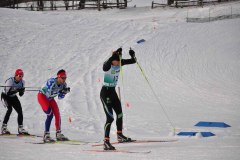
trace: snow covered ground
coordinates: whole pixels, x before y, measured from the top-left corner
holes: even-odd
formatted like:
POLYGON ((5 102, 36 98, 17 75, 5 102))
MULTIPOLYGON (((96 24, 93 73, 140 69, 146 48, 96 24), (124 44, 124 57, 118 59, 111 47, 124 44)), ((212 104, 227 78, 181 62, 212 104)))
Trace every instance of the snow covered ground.
MULTIPOLYGON (((124 133, 134 139, 177 139, 177 142, 161 143, 129 144, 115 145, 116 149, 136 151, 152 151, 148 154, 102 153, 83 152, 87 149, 93 149, 92 144, 82 145, 66 145, 62 144, 44 145, 30 144, 25 142, 41 141, 41 138, 34 138, 0 137, 0 159, 90 159, 98 160, 109 159, 194 160, 224 160, 228 159, 235 160, 240 159, 240 129, 239 122, 240 108, 240 71, 240 18, 229 19, 207 23, 186 23, 187 12, 193 15, 205 14, 205 10, 212 9, 224 14, 230 5, 240 9, 240 4, 235 2, 201 8, 194 7, 189 9, 161 8, 150 9, 151 1, 141 0, 133 0, 131 6, 136 3, 137 7, 122 10, 114 9, 103 10, 99 12, 94 10, 33 12, 0 8, 0 84, 4 85, 5 80, 14 74, 15 69, 23 68, 25 75, 26 86, 40 87, 45 80, 55 75, 58 70, 64 68, 68 74, 67 84, 71 87, 71 91, 64 100, 58 101, 62 119, 62 132, 71 139, 102 142, 105 117, 99 95, 103 76, 102 67, 103 62, 110 56, 112 51, 123 46, 123 57, 128 58, 128 51, 131 46, 136 51, 136 56, 156 94, 161 104, 157 100, 136 64, 123 67, 123 84, 121 76, 119 83, 122 93, 122 100, 124 116, 124 133), (173 135, 173 127, 177 133, 183 131, 206 131, 217 135, 208 138, 198 137, 181 137, 173 135), (193 126, 200 121, 224 122, 232 126, 228 128, 210 128, 193 126), (146 39, 144 43, 139 44, 135 43, 141 39, 146 39), (125 107, 125 103, 129 103, 129 107, 125 107)), ((45 115, 37 101, 36 92, 26 92, 24 96, 20 98, 23 108, 25 128, 32 134, 42 135, 44 130, 45 115)), ((13 133, 17 132, 16 114, 13 110, 9 123, 9 130, 13 133)), ((113 122, 111 133, 111 140, 116 141, 116 128, 113 122)), ((6 110, 1 104, 0 111, 1 121, 5 114, 6 110)), ((53 138, 55 133, 53 120, 51 131, 53 138)))

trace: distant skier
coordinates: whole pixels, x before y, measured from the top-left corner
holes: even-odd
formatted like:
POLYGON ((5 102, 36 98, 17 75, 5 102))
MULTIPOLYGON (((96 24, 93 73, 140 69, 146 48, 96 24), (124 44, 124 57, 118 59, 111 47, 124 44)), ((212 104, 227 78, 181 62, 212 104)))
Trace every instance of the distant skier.
POLYGON ((17 95, 18 92, 20 97, 24 95, 25 89, 25 82, 23 79, 24 74, 22 69, 17 69, 15 72, 15 76, 13 77, 8 78, 5 82, 5 86, 1 94, 1 100, 2 100, 4 105, 7 109, 2 125, 1 132, 3 134, 10 134, 10 132, 7 128, 7 124, 9 120, 10 116, 12 112, 12 108, 14 108, 18 115, 17 121, 18 123, 18 133, 21 134, 28 134, 28 133, 23 127, 23 116, 22 107, 17 95))
POLYGON ((47 142, 51 142, 55 141, 50 137, 50 131, 49 133, 51 122, 54 115, 55 117, 56 137, 57 142, 58 141, 66 141, 69 139, 61 133, 61 121, 59 109, 54 97, 58 96, 58 99, 62 99, 64 98, 66 94, 70 92, 70 89, 65 82, 67 77, 65 70, 63 70, 63 69, 58 71, 57 76, 56 78, 51 78, 46 81, 41 89, 38 94, 38 101, 41 106, 43 111, 47 114, 47 117, 45 123, 45 129, 43 141, 47 143, 47 142))
POLYGON ((120 60, 121 55, 122 57, 122 48, 120 48, 115 51, 114 51, 112 55, 103 65, 104 76, 104 80, 102 88, 100 94, 100 98, 102 102, 103 106, 106 116, 106 122, 104 128, 105 132, 104 145, 104 149, 107 150, 115 150, 115 147, 111 145, 110 140, 109 134, 110 134, 111 125, 114 119, 113 114, 113 110, 115 111, 117 118, 116 122, 117 128, 117 137, 119 142, 127 142, 131 141, 131 138, 129 138, 123 135, 122 131, 123 121, 123 116, 121 103, 119 99, 115 90, 115 88, 117 84, 120 71, 120 65, 125 65, 132 64, 136 63, 135 52, 131 49, 130 48, 129 53, 131 57, 131 59, 121 59, 121 63, 120 60))

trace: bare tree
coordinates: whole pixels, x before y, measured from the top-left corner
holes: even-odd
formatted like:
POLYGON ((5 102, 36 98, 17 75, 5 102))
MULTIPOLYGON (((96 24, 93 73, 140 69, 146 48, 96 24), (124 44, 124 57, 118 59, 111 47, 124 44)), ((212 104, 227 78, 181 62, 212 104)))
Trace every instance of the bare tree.
POLYGON ((64 2, 66 10, 68 10, 69 2, 68 0, 64 0, 64 2))

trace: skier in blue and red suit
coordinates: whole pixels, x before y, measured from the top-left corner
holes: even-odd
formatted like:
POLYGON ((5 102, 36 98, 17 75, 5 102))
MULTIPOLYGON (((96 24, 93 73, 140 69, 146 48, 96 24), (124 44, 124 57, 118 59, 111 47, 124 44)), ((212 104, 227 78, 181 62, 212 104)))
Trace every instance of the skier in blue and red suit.
POLYGON ((70 89, 65 82, 67 78, 66 71, 62 69, 58 71, 57 76, 56 78, 51 78, 46 81, 40 90, 38 94, 38 101, 41 106, 43 111, 47 114, 47 117, 45 122, 45 126, 44 139, 43 137, 44 142, 51 142, 55 141, 50 137, 50 127, 53 116, 55 116, 56 136, 56 140, 59 141, 65 141, 69 139, 61 133, 61 119, 59 109, 54 97, 58 96, 58 99, 62 99, 64 98, 66 94, 70 92, 70 89))

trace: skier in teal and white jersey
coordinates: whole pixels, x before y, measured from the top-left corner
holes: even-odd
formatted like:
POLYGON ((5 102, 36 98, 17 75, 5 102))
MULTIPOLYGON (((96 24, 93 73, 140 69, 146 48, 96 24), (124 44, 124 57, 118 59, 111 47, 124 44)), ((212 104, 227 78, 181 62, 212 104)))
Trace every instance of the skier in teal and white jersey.
POLYGON ((107 150, 116 150, 114 149, 116 148, 111 145, 110 140, 109 134, 110 134, 111 125, 114 119, 113 114, 113 110, 114 110, 117 116, 116 124, 117 126, 117 137, 119 142, 127 142, 131 141, 131 138, 129 138, 123 135, 122 131, 123 121, 123 116, 121 103, 119 99, 115 90, 115 88, 117 84, 121 66, 136 63, 135 52, 131 49, 130 48, 129 53, 131 57, 131 59, 119 59, 122 55, 122 48, 120 48, 115 51, 114 51, 112 55, 103 65, 104 76, 104 80, 102 88, 100 94, 100 98, 102 102, 105 114, 106 114, 106 122, 104 128, 105 133, 104 142, 104 149, 107 150))

